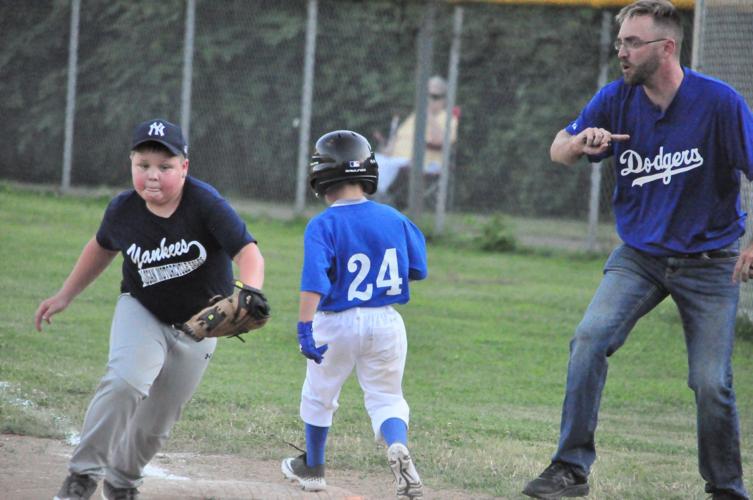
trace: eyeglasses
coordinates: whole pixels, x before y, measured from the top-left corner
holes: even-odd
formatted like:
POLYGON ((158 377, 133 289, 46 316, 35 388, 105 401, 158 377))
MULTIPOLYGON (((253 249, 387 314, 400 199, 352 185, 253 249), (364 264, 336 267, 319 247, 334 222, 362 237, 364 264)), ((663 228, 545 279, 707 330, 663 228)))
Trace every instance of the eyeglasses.
POLYGON ((430 99, 437 100, 442 99, 446 96, 443 94, 429 94, 430 99))
POLYGON ((646 41, 636 38, 629 37, 621 41, 620 39, 615 40, 613 45, 615 50, 618 51, 623 47, 627 50, 633 50, 638 49, 644 46, 649 44, 669 40, 666 38, 661 38, 653 40, 646 41))

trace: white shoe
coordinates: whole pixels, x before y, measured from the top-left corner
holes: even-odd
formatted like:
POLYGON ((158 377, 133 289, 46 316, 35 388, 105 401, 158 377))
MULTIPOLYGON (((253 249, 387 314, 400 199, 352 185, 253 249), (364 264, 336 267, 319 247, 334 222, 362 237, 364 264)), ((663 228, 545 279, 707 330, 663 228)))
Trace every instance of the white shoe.
POLYGON ((306 463, 306 456, 305 453, 298 457, 283 459, 281 466, 281 471, 286 478, 292 481, 297 481, 304 491, 321 491, 326 489, 326 482, 324 476, 325 466, 321 464, 314 467, 308 467, 306 463))
POLYGON ((396 480, 396 494, 398 499, 410 500, 423 497, 423 486, 410 455, 409 451, 406 446, 401 443, 394 443, 387 449, 387 455, 389 463, 396 480))

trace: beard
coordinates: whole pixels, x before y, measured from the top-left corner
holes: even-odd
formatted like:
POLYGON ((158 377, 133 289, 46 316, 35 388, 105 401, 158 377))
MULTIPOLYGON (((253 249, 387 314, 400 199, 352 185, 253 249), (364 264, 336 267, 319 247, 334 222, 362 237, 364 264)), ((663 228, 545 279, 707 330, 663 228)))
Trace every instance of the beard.
POLYGON ((623 70, 624 81, 630 85, 642 85, 654 74, 660 65, 659 56, 653 55, 641 64, 635 65, 631 65, 632 73, 628 74, 623 70))

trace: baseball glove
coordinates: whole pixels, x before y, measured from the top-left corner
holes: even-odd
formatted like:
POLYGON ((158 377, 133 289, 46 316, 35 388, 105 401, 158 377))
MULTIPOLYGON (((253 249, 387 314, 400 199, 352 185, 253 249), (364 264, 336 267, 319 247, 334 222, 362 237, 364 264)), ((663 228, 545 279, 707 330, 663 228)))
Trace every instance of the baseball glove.
POLYGON ((260 290, 244 284, 240 281, 234 281, 235 290, 233 294, 227 297, 216 296, 211 299, 209 305, 185 322, 175 327, 180 330, 198 342, 207 337, 236 337, 243 341, 240 335, 263 327, 267 322, 270 316, 270 308, 266 298, 260 290))

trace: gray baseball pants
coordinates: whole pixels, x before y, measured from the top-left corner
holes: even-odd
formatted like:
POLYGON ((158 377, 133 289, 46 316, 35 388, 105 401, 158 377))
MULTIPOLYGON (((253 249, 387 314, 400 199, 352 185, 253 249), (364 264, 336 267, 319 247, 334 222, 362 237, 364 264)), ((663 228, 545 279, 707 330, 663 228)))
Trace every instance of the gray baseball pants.
POLYGON ((174 424, 179 420, 183 406, 188 402, 197 388, 216 346, 216 339, 210 338, 197 342, 159 320, 129 294, 122 294, 118 300, 111 327, 109 356, 107 369, 90 403, 84 419, 80 442, 74 452, 69 465, 70 472, 90 475, 97 479, 104 478, 116 488, 138 487, 143 481, 142 470, 165 443, 174 424))

